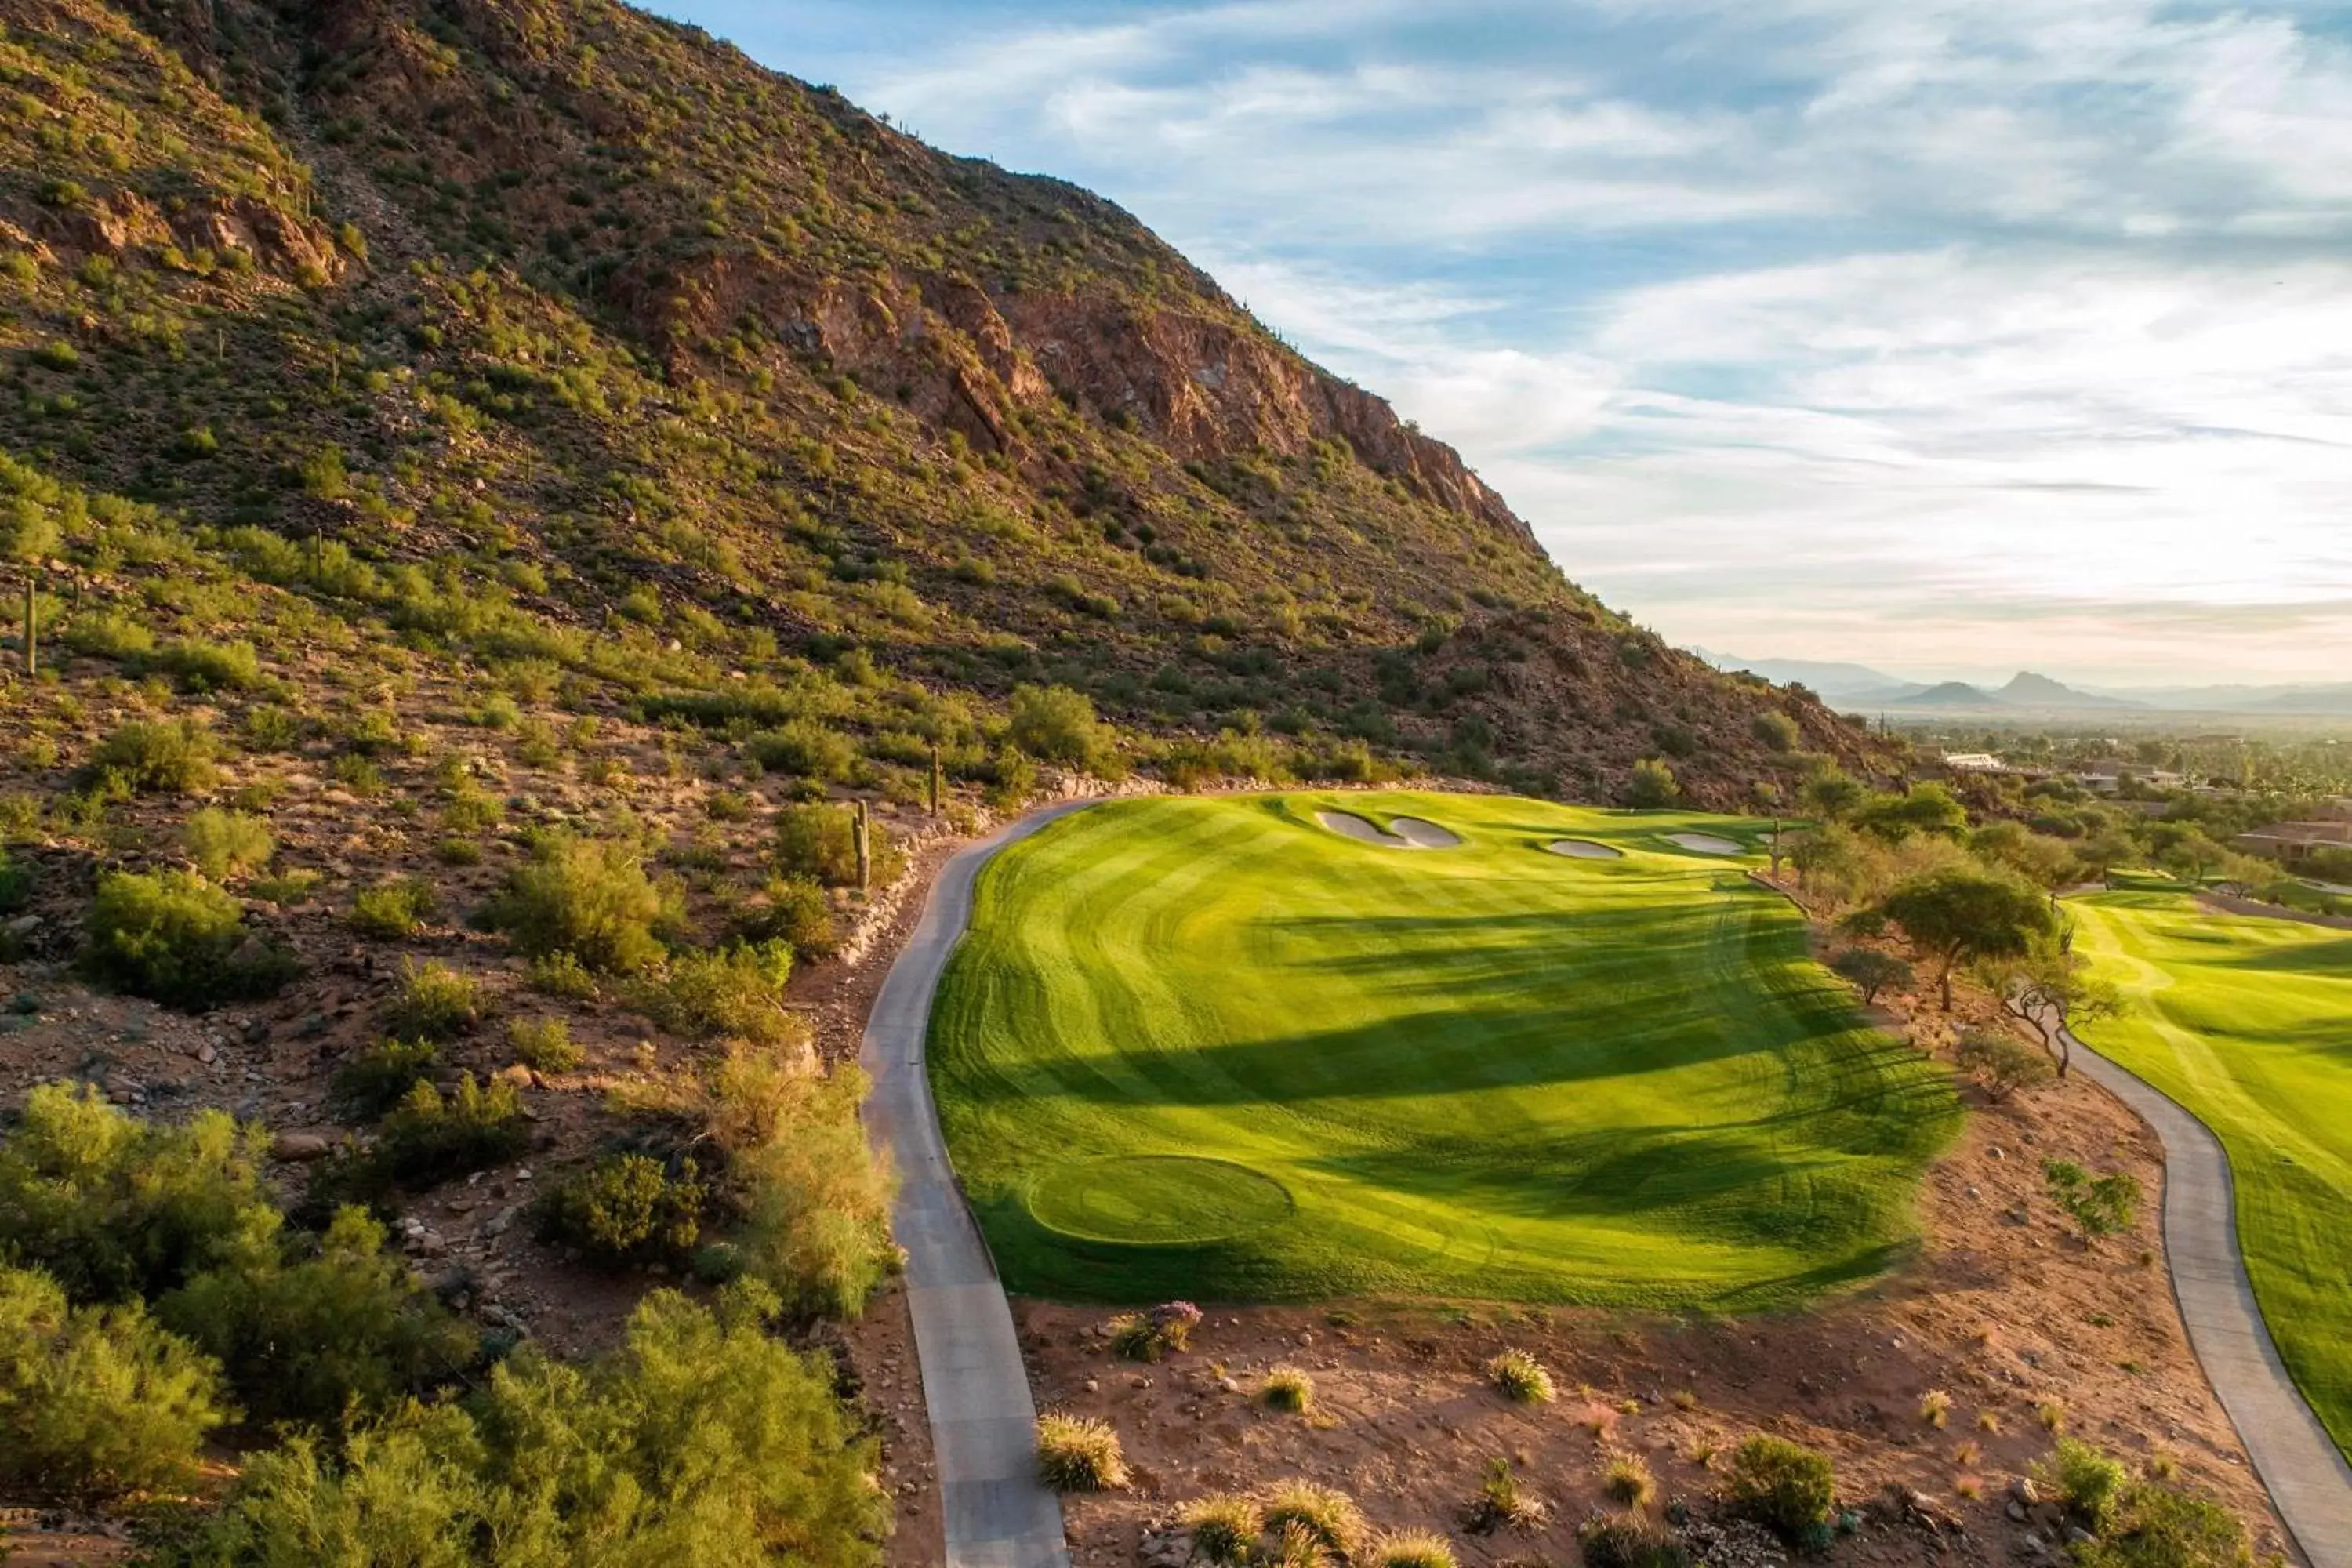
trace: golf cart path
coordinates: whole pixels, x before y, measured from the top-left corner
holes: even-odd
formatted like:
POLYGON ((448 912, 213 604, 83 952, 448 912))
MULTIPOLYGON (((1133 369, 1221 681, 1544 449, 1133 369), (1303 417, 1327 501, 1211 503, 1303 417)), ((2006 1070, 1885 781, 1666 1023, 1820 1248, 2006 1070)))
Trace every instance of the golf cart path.
POLYGON ((2078 1070, 2115 1093, 2155 1129, 2166 1152, 2162 1228, 2174 1292, 2193 1348, 2293 1539, 2314 1568, 2352 1565, 2352 1470, 2288 1373, 2267 1329, 2243 1264, 2238 1239, 2231 1170, 2221 1142, 2203 1123, 2172 1099, 2062 1029, 2078 1070))
POLYGON ((893 1151, 901 1183, 892 1216, 897 1240, 905 1249, 907 1290, 942 1500, 947 1568, 1067 1568, 1069 1561, 1059 1500, 1037 1479, 1035 1411, 1007 1298, 949 1161, 924 1061, 929 1009, 939 978, 970 921, 975 876, 996 850, 1092 802, 1068 802, 1029 816, 957 853, 943 865, 916 930, 887 974, 866 1026, 860 1057, 874 1083, 866 1113, 870 1138, 893 1151))

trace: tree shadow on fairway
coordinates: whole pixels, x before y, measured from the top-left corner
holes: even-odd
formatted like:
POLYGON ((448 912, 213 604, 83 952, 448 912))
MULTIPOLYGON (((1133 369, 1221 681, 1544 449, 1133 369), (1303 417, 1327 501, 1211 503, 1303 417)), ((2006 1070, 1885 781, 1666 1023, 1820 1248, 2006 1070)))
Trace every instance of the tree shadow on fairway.
POLYGON ((2200 956, 2196 962, 2221 969, 2301 973, 2318 978, 2338 978, 2352 982, 2352 938, 2336 938, 2320 941, 2304 941, 2264 947, 2260 951, 2220 959, 2200 956))

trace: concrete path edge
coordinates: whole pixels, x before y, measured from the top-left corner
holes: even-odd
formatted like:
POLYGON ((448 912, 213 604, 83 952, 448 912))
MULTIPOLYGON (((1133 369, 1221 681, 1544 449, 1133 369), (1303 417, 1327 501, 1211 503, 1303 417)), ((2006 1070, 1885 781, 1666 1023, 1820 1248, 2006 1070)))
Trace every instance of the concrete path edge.
POLYGON ((2141 1116, 2157 1133, 2166 1153, 2162 1226, 2172 1289, 2194 1351, 2296 1547, 2314 1568, 2352 1566, 2352 1469, 2286 1370, 2262 1315, 2239 1246, 2233 1175, 2226 1152, 2214 1132, 2179 1102, 2063 1029, 2075 1069, 2108 1089, 2141 1116))
POLYGON ((938 981, 970 921, 977 874, 996 851, 1096 801, 1078 799, 1036 812, 957 852, 942 867, 914 932, 886 976, 865 1027, 860 1058, 874 1084, 865 1110, 869 1138, 894 1157, 901 1183, 892 1216, 898 1243, 906 1250, 906 1287, 942 1500, 947 1568, 1069 1568, 1060 1500, 1037 1480, 1034 1407, 1007 1297, 949 1159, 924 1059, 929 1011, 938 981))

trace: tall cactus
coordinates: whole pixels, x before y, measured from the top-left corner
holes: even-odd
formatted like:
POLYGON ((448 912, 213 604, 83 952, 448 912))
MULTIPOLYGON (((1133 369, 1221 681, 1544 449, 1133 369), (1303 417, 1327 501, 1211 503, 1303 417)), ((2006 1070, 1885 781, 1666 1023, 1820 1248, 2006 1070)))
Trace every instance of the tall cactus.
POLYGON ((861 890, 869 889, 872 868, 870 815, 867 802, 861 799, 855 805, 854 827, 857 883, 861 890))

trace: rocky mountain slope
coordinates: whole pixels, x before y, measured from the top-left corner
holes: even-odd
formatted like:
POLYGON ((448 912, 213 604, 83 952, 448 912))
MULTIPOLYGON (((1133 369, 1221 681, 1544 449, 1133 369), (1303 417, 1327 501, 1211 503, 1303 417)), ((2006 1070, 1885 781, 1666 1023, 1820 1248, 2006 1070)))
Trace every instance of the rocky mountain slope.
MULTIPOLYGON (((425 569, 439 591, 530 622, 633 636, 656 651, 608 671, 641 693, 710 689, 783 658, 826 668, 856 650, 888 674, 993 701, 1022 681, 1074 687, 1130 733, 1282 732, 1312 757, 1366 747, 1549 793, 1611 799, 1638 757, 1664 754, 1699 798, 1724 805, 1787 763, 1757 735, 1767 710, 1795 720, 1801 747, 1870 769, 1869 742, 1809 700, 1706 669, 1575 590, 1457 454, 1282 345, 1197 269, 1115 206, 1068 185, 939 153, 821 89, 768 71, 700 33, 615 5, 532 0, 16 0, 0 63, 11 100, 0 194, 0 445, 52 476, 163 507, 188 524, 343 543, 361 561, 425 569)), ((856 738, 880 729, 853 705, 835 717, 856 738)))

